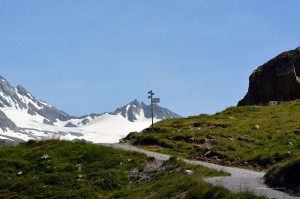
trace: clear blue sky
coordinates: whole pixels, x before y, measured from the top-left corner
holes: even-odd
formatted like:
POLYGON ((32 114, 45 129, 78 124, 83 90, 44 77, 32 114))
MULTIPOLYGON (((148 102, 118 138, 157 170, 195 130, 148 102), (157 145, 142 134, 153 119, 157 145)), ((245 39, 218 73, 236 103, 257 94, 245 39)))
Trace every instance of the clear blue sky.
POLYGON ((78 116, 91 113, 100 113, 113 110, 136 98, 149 104, 146 91, 153 89, 157 97, 161 98, 160 104, 184 116, 195 115, 202 113, 213 113, 235 105, 246 93, 248 86, 248 77, 254 69, 283 51, 293 49, 300 46, 300 9, 300 0, 248 0, 217 0, 213 1, 193 0, 29 0, 0 0, 0 74, 14 85, 20 84, 38 98, 44 100, 69 114, 78 116))

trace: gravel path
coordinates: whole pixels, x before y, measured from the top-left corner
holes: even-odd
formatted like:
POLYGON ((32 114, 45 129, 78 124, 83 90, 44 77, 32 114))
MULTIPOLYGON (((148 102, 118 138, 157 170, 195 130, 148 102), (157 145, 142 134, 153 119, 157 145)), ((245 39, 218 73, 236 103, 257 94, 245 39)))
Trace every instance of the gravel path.
MULTIPOLYGON (((239 192, 250 192, 258 196, 265 196, 269 198, 284 199, 300 199, 300 197, 296 197, 290 196, 283 192, 269 188, 264 184, 262 179, 265 174, 264 172, 257 172, 239 168, 223 166, 211 163, 182 159, 185 163, 196 165, 200 165, 220 171, 223 171, 231 174, 231 176, 219 177, 213 177, 205 178, 203 180, 216 186, 220 186, 224 187, 229 190, 236 193, 239 192)), ((148 156, 156 158, 158 160, 164 160, 162 161, 168 160, 171 156, 169 155, 157 153, 138 148, 134 146, 130 145, 122 144, 110 144, 102 143, 99 145, 107 146, 129 151, 134 151, 143 153, 148 156)))

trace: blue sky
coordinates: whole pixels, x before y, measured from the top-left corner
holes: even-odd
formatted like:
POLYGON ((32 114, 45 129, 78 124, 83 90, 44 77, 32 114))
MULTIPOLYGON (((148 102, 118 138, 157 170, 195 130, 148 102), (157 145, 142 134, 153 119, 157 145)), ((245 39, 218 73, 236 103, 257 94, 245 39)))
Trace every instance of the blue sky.
POLYGON ((78 116, 91 113, 100 113, 113 110, 135 99, 148 103, 147 91, 153 89, 156 97, 162 98, 160 105, 168 108, 184 116, 218 112, 229 106, 234 106, 246 93, 248 86, 248 77, 255 68, 282 52, 300 46, 299 6, 300 0, 266 0, 262 1, 224 0, 207 1, 197 0, 155 0, 151 1, 137 0, 14 0, 0 0, 0 74, 14 85, 20 84, 38 98, 44 100, 69 114, 78 116))

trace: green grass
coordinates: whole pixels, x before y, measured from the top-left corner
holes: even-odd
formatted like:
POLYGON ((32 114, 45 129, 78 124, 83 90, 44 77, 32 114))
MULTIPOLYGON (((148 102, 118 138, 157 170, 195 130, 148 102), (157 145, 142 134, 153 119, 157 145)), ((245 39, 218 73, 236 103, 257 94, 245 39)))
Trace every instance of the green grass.
POLYGON ((188 165, 180 161, 173 157, 168 161, 164 163, 164 170, 154 172, 152 179, 146 182, 140 183, 138 179, 130 179, 129 172, 135 169, 142 171, 148 163, 154 161, 153 158, 149 158, 142 154, 134 152, 127 152, 116 149, 80 142, 72 142, 55 140, 39 141, 30 141, 21 145, 13 147, 0 147, 0 198, 106 198, 151 198, 169 198, 183 193, 187 194, 187 198, 222 198, 254 198, 247 193, 237 194, 233 194, 222 188, 212 186, 202 181, 202 177, 224 175, 223 173, 199 166, 194 166, 188 165), (186 169, 192 169, 195 173, 189 176, 183 172, 186 169), (45 153, 50 157, 45 159, 41 158, 45 153))
POLYGON ((277 106, 253 106, 231 107, 219 113, 212 115, 201 114, 202 115, 178 119, 169 119, 156 123, 155 127, 159 132, 130 133, 124 140, 136 145, 139 145, 150 150, 166 153, 190 159, 198 159, 212 161, 223 164, 238 166, 252 167, 256 169, 266 169, 277 163, 287 159, 292 159, 300 155, 300 100, 283 103, 277 106), (259 125, 259 129, 252 128, 256 125, 259 125))

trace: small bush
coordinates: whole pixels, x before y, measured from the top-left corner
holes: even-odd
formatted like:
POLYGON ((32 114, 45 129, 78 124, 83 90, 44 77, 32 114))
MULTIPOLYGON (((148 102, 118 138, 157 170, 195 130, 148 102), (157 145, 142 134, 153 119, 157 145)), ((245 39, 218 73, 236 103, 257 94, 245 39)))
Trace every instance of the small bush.
POLYGON ((273 166, 267 173, 265 176, 266 183, 272 186, 273 187, 280 187, 295 190, 299 192, 300 190, 300 158, 298 158, 291 161, 287 162, 286 163, 273 166))

